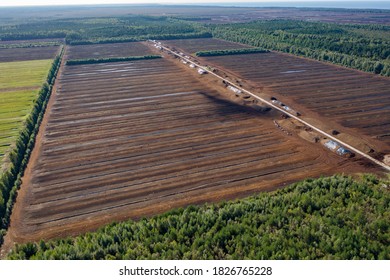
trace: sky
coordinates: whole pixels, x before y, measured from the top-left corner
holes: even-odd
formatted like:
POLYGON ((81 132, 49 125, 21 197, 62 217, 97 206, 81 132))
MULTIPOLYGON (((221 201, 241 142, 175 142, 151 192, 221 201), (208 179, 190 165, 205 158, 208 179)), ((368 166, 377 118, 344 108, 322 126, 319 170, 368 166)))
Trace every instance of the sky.
MULTIPOLYGON (((195 3, 193 4, 202 3, 222 3, 233 2, 237 3, 241 1, 237 0, 213 0, 209 1, 205 0, 0 0, 0 6, 24 6, 47 5, 63 5, 86 4, 132 4, 151 3, 174 4, 186 4, 195 3)), ((266 2, 268 3, 277 2, 334 2, 338 0, 244 0, 240 2, 250 3, 251 2, 266 2)), ((345 1, 351 2, 355 0, 342 0, 345 1)))

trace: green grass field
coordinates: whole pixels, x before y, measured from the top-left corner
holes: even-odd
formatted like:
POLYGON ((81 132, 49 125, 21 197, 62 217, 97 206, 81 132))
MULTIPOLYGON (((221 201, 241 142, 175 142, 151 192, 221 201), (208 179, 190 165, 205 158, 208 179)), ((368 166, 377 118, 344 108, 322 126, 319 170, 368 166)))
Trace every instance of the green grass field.
POLYGON ((27 87, 40 87, 45 80, 52 63, 52 60, 32 60, 30 61, 24 61, 12 62, 0 63, 0 90, 8 89, 7 90, 18 88, 27 87))
POLYGON ((3 163, 4 155, 7 153, 14 142, 23 126, 23 123, 31 110, 35 99, 39 90, 46 79, 47 75, 53 60, 34 60, 32 61, 27 61, 0 63, 0 163, 3 163))

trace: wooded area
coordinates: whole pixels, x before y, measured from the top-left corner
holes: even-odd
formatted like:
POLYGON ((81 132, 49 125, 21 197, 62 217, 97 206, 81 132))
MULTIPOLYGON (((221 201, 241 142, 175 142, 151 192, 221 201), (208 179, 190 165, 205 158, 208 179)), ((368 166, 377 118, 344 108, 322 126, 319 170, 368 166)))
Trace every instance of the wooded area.
POLYGON ((12 26, 0 26, 0 41, 13 40, 43 39, 54 38, 65 38, 66 43, 72 45, 86 44, 107 43, 130 42, 151 39, 160 39, 197 38, 212 37, 211 33, 207 32, 206 28, 199 24, 167 17, 142 16, 134 16, 107 18, 65 19, 61 20, 44 20, 26 24, 25 23, 12 26))
POLYGON ((264 193, 237 201, 201 206, 191 206, 184 209, 178 209, 152 218, 113 224, 105 227, 94 233, 88 233, 75 238, 69 238, 52 241, 18 245, 13 253, 9 255, 9 259, 386 259, 390 258, 389 212, 390 202, 389 182, 382 182, 372 175, 365 175, 361 180, 355 180, 350 177, 338 176, 316 179, 308 179, 272 193, 264 193))
POLYGON ((390 56, 389 41, 390 26, 380 25, 348 25, 314 22, 310 22, 290 20, 273 20, 271 21, 259 21, 248 23, 217 25, 210 26, 214 37, 272 50, 284 52, 315 59, 321 61, 325 61, 368 72, 379 74, 386 76, 390 76, 390 56))
POLYGON ((199 22, 196 16, 192 21, 191 17, 183 19, 179 17, 130 15, 130 16, 98 18, 47 20, 11 25, 0 26, 0 41, 15 40, 65 38, 66 43, 71 45, 131 42, 151 39, 162 40, 175 39, 206 38, 213 37, 246 44, 264 49, 284 52, 337 64, 356 69, 386 76, 390 76, 390 58, 389 39, 390 27, 386 25, 374 24, 345 24, 327 23, 292 20, 261 20, 246 23, 210 24, 199 22))

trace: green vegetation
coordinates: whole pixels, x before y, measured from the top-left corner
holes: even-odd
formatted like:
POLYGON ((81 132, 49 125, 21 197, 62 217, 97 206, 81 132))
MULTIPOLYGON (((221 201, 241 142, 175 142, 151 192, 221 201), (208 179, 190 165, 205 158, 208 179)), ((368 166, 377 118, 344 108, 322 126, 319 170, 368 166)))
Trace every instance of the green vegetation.
POLYGON ((3 89, 11 90, 15 88, 27 87, 32 88, 39 88, 45 80, 45 78, 51 66, 52 60, 30 60, 28 61, 8 62, 0 63, 0 90, 5 90, 3 89))
POLYGON ((68 44, 73 45, 82 45, 99 44, 120 43, 129 42, 133 42, 149 40, 168 40, 181 39, 204 38, 208 38, 212 37, 211 33, 207 32, 194 32, 196 33, 176 34, 167 34, 151 35, 147 35, 135 37, 131 37, 109 38, 104 39, 82 40, 74 40, 68 41, 68 44))
POLYGON ((222 50, 202 51, 196 52, 195 55, 200 57, 209 56, 214 56, 233 55, 245 54, 256 53, 266 53, 270 51, 266 50, 265 50, 261 48, 247 48, 245 49, 234 49, 222 50))
POLYGON ((1 40, 0 42, 0 49, 4 49, 21 48, 27 48, 40 47, 55 46, 59 46, 62 44, 59 42, 54 42, 56 41, 50 42, 35 42, 21 43, 5 44, 1 44, 1 40))
POLYGON ((313 180, 309 179, 272 193, 264 193, 238 201, 202 206, 191 206, 137 222, 131 221, 109 225, 93 233, 88 233, 78 237, 16 246, 15 250, 9 255, 9 259, 390 259, 390 191, 389 182, 381 182, 372 175, 367 175, 357 182, 350 177, 338 176, 313 180))
MULTIPOLYGON (((86 44, 129 42, 153 39, 161 40, 166 39, 204 38, 213 37, 246 44, 256 47, 284 52, 316 59, 386 76, 390 76, 390 51, 388 47, 390 43, 390 27, 386 25, 340 24, 290 20, 268 20, 231 24, 217 24, 213 25, 200 23, 205 18, 194 16, 180 17, 133 15, 128 16, 96 18, 75 18, 36 20, 30 22, 16 23, 0 26, 0 40, 17 40, 65 38, 67 44, 73 45, 86 44)), ((5 43, 1 46, 6 47, 5 43)))
POLYGON ((15 141, 19 134, 19 130, 23 127, 23 123, 26 117, 30 113, 34 100, 38 94, 38 90, 25 90, 21 91, 17 91, 1 92, 0 115, 0 163, 6 153, 10 148, 10 147, 15 141))
MULTIPOLYGON (((17 191, 21 184, 21 179, 23 175, 33 147, 34 147, 36 134, 38 133, 40 123, 41 123, 51 92, 58 70, 61 61, 62 53, 57 56, 52 64, 50 69, 46 69, 46 81, 40 81, 43 85, 36 96, 34 101, 28 114, 23 117, 23 126, 19 125, 12 149, 7 156, 7 165, 3 167, 4 171, 0 175, 0 244, 2 244, 5 231, 9 225, 9 221, 12 209, 17 195, 17 191)), ((5 103, 4 112, 0 110, 0 113, 10 114, 13 108, 5 103)), ((15 94, 13 98, 23 98, 19 94, 15 94)), ((22 81, 21 75, 17 77, 22 81)), ((2 91, 1 95, 5 94, 2 91)))
POLYGON ((385 25, 348 25, 314 22, 309 22, 290 20, 275 20, 271 21, 258 21, 247 23, 220 25, 209 26, 214 37, 246 44, 257 47, 284 52, 307 57, 322 61, 326 61, 353 68, 386 76, 390 76, 390 51, 389 47, 390 41, 390 27, 385 25))
MULTIPOLYGON (((34 60, 32 61, 11 62, 5 63, 0 63, 0 94, 1 98, 0 109, 0 163, 2 163, 5 155, 19 135, 21 129, 26 118, 30 113, 34 103, 34 99, 38 96, 39 89, 44 81, 51 66, 52 60, 34 60)), ((1 166, 0 171, 5 167, 1 166)))
POLYGON ((43 20, 27 23, 0 26, 0 40, 20 40, 50 38, 66 38, 66 44, 72 44, 110 43, 119 42, 129 42, 137 40, 156 39, 198 38, 197 37, 211 36, 202 25, 169 17, 159 16, 147 16, 135 16, 119 17, 71 19, 43 20))
POLYGON ((121 57, 103 58, 81 59, 73 60, 69 60, 65 63, 68 65, 92 64, 102 63, 117 62, 127 61, 144 60, 145 60, 161 58, 161 56, 157 55, 144 55, 146 56, 141 56, 121 57))

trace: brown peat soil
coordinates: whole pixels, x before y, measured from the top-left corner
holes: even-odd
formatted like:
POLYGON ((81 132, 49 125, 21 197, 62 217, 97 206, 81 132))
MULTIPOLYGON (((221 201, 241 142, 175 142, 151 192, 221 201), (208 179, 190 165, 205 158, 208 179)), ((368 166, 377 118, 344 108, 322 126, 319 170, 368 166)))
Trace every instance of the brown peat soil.
MULTIPOLYGON (((289 133, 275 126, 275 119, 285 125, 278 112, 271 110, 265 112, 238 100, 219 83, 207 75, 201 76, 193 69, 164 53, 161 59, 126 62, 68 66, 62 65, 33 153, 23 180, 23 184, 16 202, 3 249, 8 250, 15 243, 75 235, 95 229, 110 222, 141 218, 184 206, 244 197, 257 192, 274 190, 293 182, 307 178, 337 173, 354 174, 364 172, 381 173, 380 169, 357 156, 351 159, 340 156, 328 150, 318 143, 307 141, 297 133, 289 133)), ((132 55, 144 55, 146 43, 130 43, 133 48, 132 55)), ((254 88, 267 88, 257 84, 262 81, 241 79, 242 85, 254 88)), ((206 59, 220 65, 240 56, 206 59)), ((98 52, 109 54, 111 46, 106 44, 98 52)), ((249 62, 242 59, 233 70, 238 73, 241 65, 249 62)), ((86 57, 76 52, 74 47, 72 57, 86 57)), ((256 60, 258 55, 251 55, 249 61, 256 60)), ((312 63, 301 58, 301 64, 312 63)), ((226 65, 226 73, 233 73, 226 65)), ((96 51, 96 47, 91 45, 91 52, 96 51)), ((256 70, 263 71, 260 64, 256 70)))

